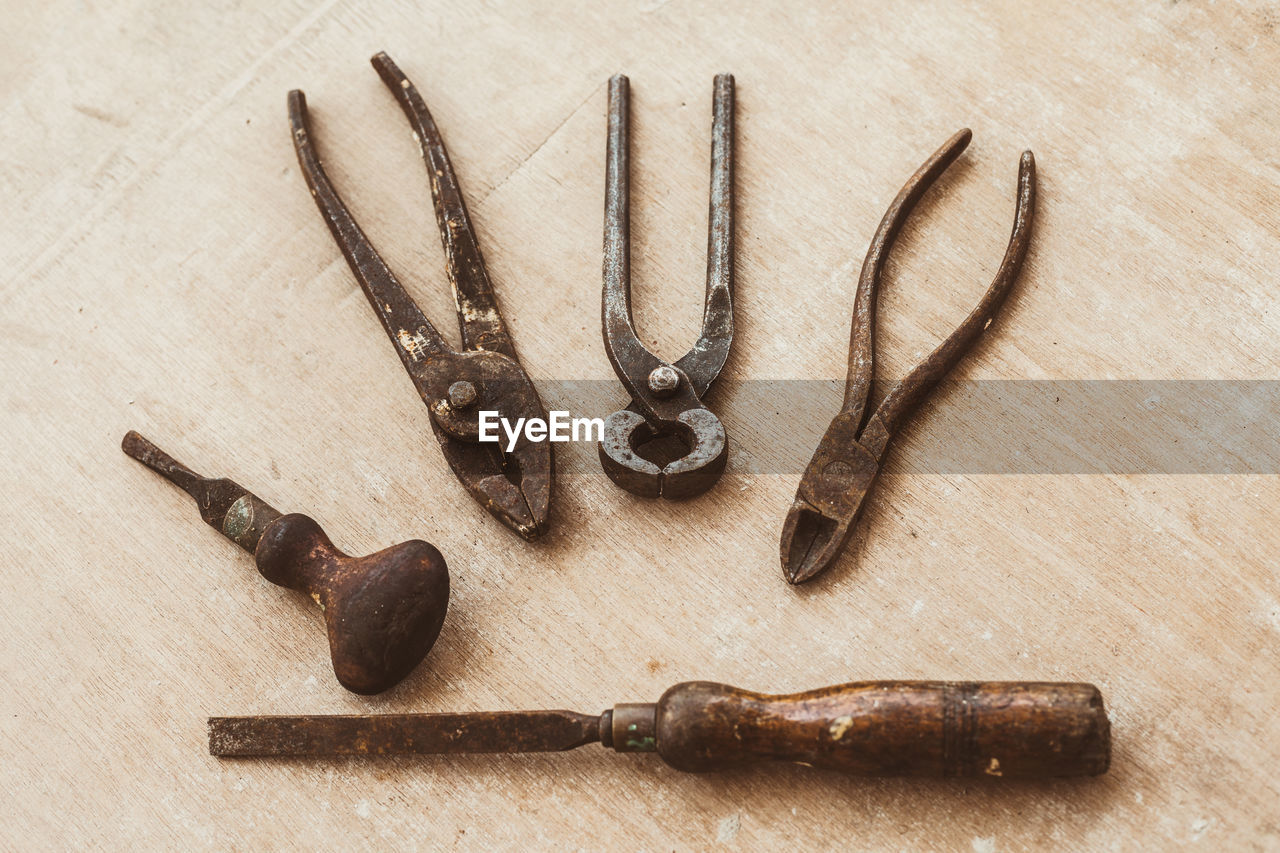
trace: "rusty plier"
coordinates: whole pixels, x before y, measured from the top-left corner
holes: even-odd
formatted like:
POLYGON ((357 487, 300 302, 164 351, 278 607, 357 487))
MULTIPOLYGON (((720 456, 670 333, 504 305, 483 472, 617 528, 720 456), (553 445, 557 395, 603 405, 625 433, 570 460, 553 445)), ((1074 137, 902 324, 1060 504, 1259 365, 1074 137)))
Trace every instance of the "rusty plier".
POLYGON ((986 294, 956 330, 890 392, 873 413, 867 405, 873 379, 876 294, 887 255, 916 203, 970 142, 972 133, 966 128, 953 136, 920 167, 898 194, 881 221, 866 255, 857 287, 844 400, 840 413, 833 419, 805 471, 781 534, 781 561, 787 581, 793 584, 804 582, 826 569, 839 555, 852 532, 891 439, 923 399, 956 364, 991 323, 1018 277, 1029 245, 1035 209, 1036 175, 1032 151, 1021 154, 1014 222, 1006 253, 986 294))
POLYGON ((514 424, 521 418, 547 418, 547 413, 527 373, 521 365, 497 303, 461 191, 437 127, 417 90, 385 53, 378 53, 370 60, 410 122, 428 170, 435 211, 446 256, 446 270, 454 292, 463 349, 453 350, 413 301, 365 236, 327 178, 311 139, 305 96, 299 89, 289 93, 289 113, 297 159, 319 209, 429 411, 432 428, 449 465, 470 494, 498 520, 526 539, 536 538, 547 531, 553 475, 551 443, 530 441, 522 434, 509 452, 500 442, 480 442, 479 411, 490 410, 514 424))
POLYGON ((604 346, 615 372, 632 397, 628 407, 605 418, 604 439, 599 445, 599 457, 606 474, 619 486, 642 497, 688 498, 703 493, 718 481, 726 465, 728 447, 723 423, 702 403, 702 398, 722 370, 732 343, 734 78, 729 74, 719 74, 714 81, 711 175, 707 272, 702 332, 692 348, 673 364, 648 351, 636 334, 631 309, 629 221, 629 80, 621 74, 609 80, 609 98, 602 304, 604 346), (672 453, 652 449, 664 438, 674 439, 682 452, 672 453))

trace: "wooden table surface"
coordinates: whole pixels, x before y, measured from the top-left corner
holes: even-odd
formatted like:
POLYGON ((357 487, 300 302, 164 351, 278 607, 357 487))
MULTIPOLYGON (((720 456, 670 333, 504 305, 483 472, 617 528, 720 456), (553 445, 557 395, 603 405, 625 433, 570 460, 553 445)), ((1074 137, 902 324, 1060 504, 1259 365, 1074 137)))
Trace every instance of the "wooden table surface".
POLYGON ((1018 153, 1033 148, 1040 168, 1040 215, 1026 270, 992 331, 953 376, 962 380, 1271 379, 1280 360, 1280 172, 1276 156, 1280 13, 1264 2, 911 3, 788 3, 744 12, 705 2, 482 4, 273 0, 249 4, 7 2, 0 36, 2 335, 7 630, 0 632, 0 722, 6 802, 0 847, 765 849, 1280 848, 1280 584, 1275 565, 1280 469, 1238 472, 912 472, 928 448, 976 441, 993 419, 956 390, 937 394, 898 442, 849 553, 827 576, 798 590, 781 582, 776 539, 800 472, 795 466, 838 405, 855 277, 874 227, 903 180, 957 127, 973 127, 976 141, 917 213, 890 263, 881 308, 881 376, 900 377, 968 312, 989 280, 1008 236, 1018 153), (538 545, 518 541, 468 499, 436 451, 425 412, 309 198, 295 162, 284 115, 286 90, 305 87, 331 176, 407 288, 449 337, 457 334, 424 172, 403 117, 367 62, 385 48, 417 83, 442 127, 521 357, 553 408, 576 409, 571 382, 591 379, 606 407, 624 402, 600 343, 598 310, 607 76, 624 70, 633 84, 636 317, 646 343, 674 358, 693 340, 701 312, 712 75, 736 73, 739 126, 737 340, 712 404, 735 441, 727 475, 708 495, 682 505, 633 499, 602 476, 591 445, 561 445, 555 529, 538 545), (695 777, 593 746, 563 755, 252 762, 207 755, 207 715, 566 707, 594 713, 620 701, 651 701, 675 681, 709 678, 772 693, 877 678, 1086 680, 1102 687, 1115 727, 1112 771, 1102 778, 1045 782, 858 780, 786 766, 695 777), (186 496, 118 451, 134 427, 200 471, 232 476, 284 510, 308 511, 351 553, 421 536, 448 555, 454 595, 438 646, 408 680, 376 699, 346 694, 332 678, 318 614, 305 597, 262 581, 248 556, 201 524, 186 496), (764 380, 831 379, 794 440, 750 394, 764 380))

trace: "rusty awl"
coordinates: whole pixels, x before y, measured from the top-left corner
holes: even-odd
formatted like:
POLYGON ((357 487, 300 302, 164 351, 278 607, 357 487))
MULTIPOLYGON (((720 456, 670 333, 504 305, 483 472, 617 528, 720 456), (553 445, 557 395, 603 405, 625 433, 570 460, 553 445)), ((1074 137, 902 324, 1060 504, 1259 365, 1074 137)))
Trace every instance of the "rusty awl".
POLYGON ((422 540, 410 540, 363 557, 348 556, 335 547, 316 521, 302 514, 283 514, 229 478, 206 478, 185 467, 135 431, 129 431, 122 443, 123 452, 175 483, 196 501, 202 520, 255 557, 259 573, 272 583, 308 594, 323 610, 333 669, 339 682, 354 693, 373 694, 389 689, 409 674, 431 649, 441 629, 449 599, 449 576, 444 558, 434 546, 422 540))
POLYGON ((988 328, 1017 280, 1029 245, 1035 209, 1036 174, 1033 153, 1025 150, 1020 160, 1014 221, 1006 252, 990 287, 967 318, 931 354, 893 388, 873 412, 869 405, 874 369, 874 340, 877 291, 887 256, 909 214, 927 190, 960 155, 972 137, 968 129, 958 132, 927 160, 907 182, 888 209, 875 234, 863 264, 856 292, 844 400, 841 410, 831 422, 805 470, 783 528, 780 549, 785 580, 795 585, 813 578, 836 561, 852 533, 893 437, 922 401, 988 328))
POLYGON ((551 711, 321 716, 210 717, 209 723, 210 754, 225 757, 553 752, 597 742, 620 752, 657 752, 666 763, 681 771, 702 772, 767 761, 796 763, 863 776, 993 777, 1020 778, 1100 775, 1108 770, 1111 735, 1101 693, 1091 684, 1076 683, 1000 682, 886 682, 851 683, 791 695, 764 695, 710 682, 685 682, 668 689, 657 703, 619 704, 599 715, 551 711))

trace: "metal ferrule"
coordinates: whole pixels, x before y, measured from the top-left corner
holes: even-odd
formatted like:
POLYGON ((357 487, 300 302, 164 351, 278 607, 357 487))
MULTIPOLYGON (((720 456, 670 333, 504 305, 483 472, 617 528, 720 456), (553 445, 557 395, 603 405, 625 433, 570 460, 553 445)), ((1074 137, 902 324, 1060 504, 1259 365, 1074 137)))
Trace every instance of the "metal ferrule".
POLYGON ((220 529, 223 535, 235 542, 251 554, 255 552, 258 544, 268 526, 281 517, 281 513, 251 493, 245 493, 231 505, 223 519, 220 529))
POLYGON ((603 715, 601 729, 601 741, 603 745, 620 752, 655 752, 657 748, 656 737, 656 727, 657 705, 652 703, 631 703, 617 705, 603 715))

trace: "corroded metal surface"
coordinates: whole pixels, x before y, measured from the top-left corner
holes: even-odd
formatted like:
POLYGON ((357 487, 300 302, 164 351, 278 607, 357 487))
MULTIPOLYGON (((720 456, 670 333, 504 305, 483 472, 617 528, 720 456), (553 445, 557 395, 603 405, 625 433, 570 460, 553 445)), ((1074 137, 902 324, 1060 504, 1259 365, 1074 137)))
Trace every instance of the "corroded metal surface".
POLYGON ((696 773, 767 761, 791 762, 863 776, 899 776, 1032 778, 1105 774, 1110 761, 1110 728, 1101 693, 1091 684, 1024 682, 881 682, 850 683, 791 695, 758 694, 711 682, 685 682, 671 687, 656 703, 616 705, 598 717, 566 711, 499 712, 346 716, 214 717, 209 720, 209 752, 223 757, 268 756, 363 755, 561 751, 597 741, 618 752, 656 752, 675 769, 696 773))
POLYGON ((717 482, 727 462, 727 445, 723 425, 701 400, 724 366, 733 338, 732 296, 734 252, 733 199, 734 81, 731 74, 719 74, 714 83, 711 181, 706 291, 701 335, 687 354, 670 364, 646 349, 635 332, 631 308, 629 218, 629 81, 619 74, 609 80, 609 121, 607 154, 602 305, 602 324, 605 349, 618 377, 633 397, 627 409, 607 416, 599 454, 603 469, 618 486, 643 497, 685 498, 701 494, 717 482))
POLYGON ((303 514, 283 515, 230 480, 204 478, 178 462, 132 430, 121 443, 124 452, 171 480, 195 499, 205 521, 255 556, 259 572, 270 582, 308 594, 323 610, 334 672, 340 683, 353 692, 369 694, 379 693, 402 681, 430 651, 444 622, 449 595, 449 577, 445 560, 435 547, 421 540, 411 540, 363 557, 351 557, 338 550, 316 522, 303 514))
POLYGON ((479 443, 479 411, 494 411, 514 424, 519 418, 547 418, 547 412, 519 359, 498 307, 463 197, 438 130, 419 92, 384 52, 370 60, 412 125, 427 167, 437 220, 446 256, 446 271, 454 293, 463 350, 453 350, 417 306, 366 237, 328 179, 311 138, 305 95, 297 89, 288 94, 289 115, 298 162, 322 215, 428 409, 434 433, 452 470, 474 499, 503 524, 528 540, 542 535, 548 529, 553 478, 552 444, 528 441, 523 435, 510 451, 498 443, 479 443))
POLYGON ((250 553, 254 553, 265 528, 282 516, 279 512, 235 482, 224 478, 206 478, 186 467, 135 431, 129 431, 122 440, 122 450, 128 455, 165 477, 185 491, 196 501, 201 519, 250 553))
POLYGON ((359 755, 541 752, 568 750, 599 740, 599 717, 564 711, 536 711, 528 712, 486 712, 446 714, 215 717, 208 719, 210 754, 225 757, 323 755, 359 755))
POLYGON ((856 294, 845 395, 842 409, 831 422, 806 469, 783 527, 780 552, 784 576, 792 585, 806 581, 825 570, 841 553, 853 530, 892 437, 930 391, 949 372, 991 323, 1016 281, 1029 246, 1035 209, 1036 173, 1032 151, 1021 154, 1014 222, 1007 249, 992 283, 976 307, 944 342, 892 389, 873 413, 867 408, 874 373, 874 332, 877 289, 887 256, 909 214, 921 197, 971 141, 970 130, 959 131, 924 163, 906 183, 882 219, 863 264, 856 294))

